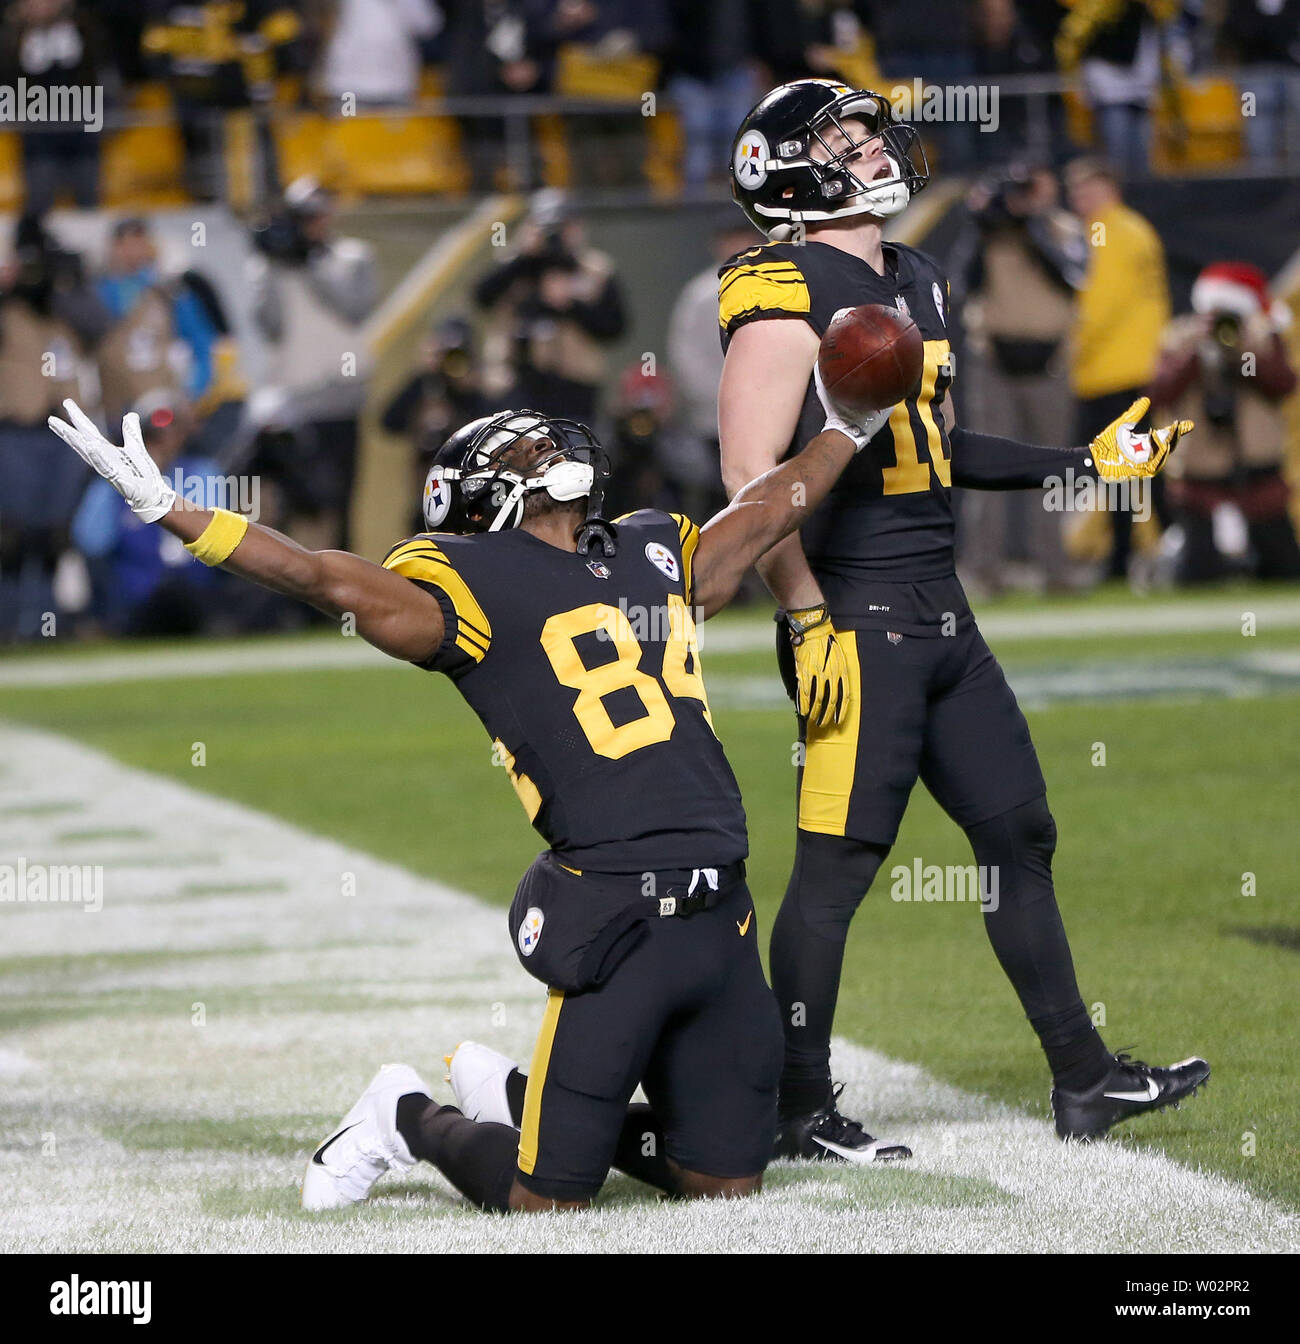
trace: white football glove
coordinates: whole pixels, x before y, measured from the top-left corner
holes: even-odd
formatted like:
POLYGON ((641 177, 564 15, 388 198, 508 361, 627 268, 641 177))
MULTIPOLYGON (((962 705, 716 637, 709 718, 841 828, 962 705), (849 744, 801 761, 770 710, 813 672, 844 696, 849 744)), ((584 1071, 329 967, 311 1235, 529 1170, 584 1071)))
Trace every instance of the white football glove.
POLYGON ((889 419, 893 406, 876 411, 864 413, 855 419, 846 419, 847 413, 835 407, 823 383, 818 363, 814 362, 813 370, 814 380, 818 397, 827 415, 823 430, 838 430, 855 443, 855 452, 860 452, 889 419))
POLYGON ((48 419, 48 426, 77 452, 79 456, 122 495, 138 518, 147 523, 156 522, 170 511, 176 499, 176 492, 166 481, 144 445, 138 415, 134 413, 127 414, 122 421, 123 445, 118 446, 103 436, 91 420, 72 399, 66 399, 63 404, 70 423, 52 414, 48 419))

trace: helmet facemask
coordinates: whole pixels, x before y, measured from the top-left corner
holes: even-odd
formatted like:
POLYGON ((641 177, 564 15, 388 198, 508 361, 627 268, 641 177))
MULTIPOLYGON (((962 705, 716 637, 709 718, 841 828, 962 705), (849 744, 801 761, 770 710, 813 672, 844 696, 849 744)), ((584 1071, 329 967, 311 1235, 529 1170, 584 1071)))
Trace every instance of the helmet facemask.
POLYGON ((888 99, 875 92, 830 86, 827 80, 796 81, 773 92, 745 120, 733 146, 733 194, 754 223, 776 241, 790 237, 797 224, 865 214, 883 220, 899 214, 929 179, 929 165, 915 127, 895 120, 888 99), (889 170, 887 175, 866 179, 862 165, 850 162, 871 143, 878 140, 889 170), (785 120, 779 107, 763 110, 774 99, 826 98, 827 102, 804 113, 806 120, 785 120), (859 133, 849 122, 860 122, 864 130, 859 133))
MULTIPOLYGON (((891 218, 902 211, 928 178, 928 161, 914 126, 893 121, 891 107, 881 94, 853 92, 836 100, 811 119, 808 128, 809 141, 803 151, 803 160, 819 178, 821 194, 828 204, 828 214, 804 210, 802 217, 808 219, 867 213, 879 218, 891 218), (889 177, 863 180, 849 163, 853 156, 875 139, 880 139, 892 171, 889 177), (825 134, 833 127, 845 141, 843 149, 835 150, 825 134), (844 122, 851 120, 862 122, 866 132, 857 140, 844 122), (812 143, 819 144, 827 156, 824 160, 811 156, 812 143)), ((780 156, 786 145, 778 145, 777 151, 780 156)))
POLYGON ((575 421, 547 417, 528 411, 495 416, 471 441, 459 468, 447 468, 443 477, 456 481, 477 529, 493 532, 518 528, 525 519, 527 498, 542 492, 559 504, 588 498, 587 526, 598 513, 609 468, 608 458, 588 428, 575 421), (508 462, 518 445, 542 438, 551 446, 521 470, 508 462))

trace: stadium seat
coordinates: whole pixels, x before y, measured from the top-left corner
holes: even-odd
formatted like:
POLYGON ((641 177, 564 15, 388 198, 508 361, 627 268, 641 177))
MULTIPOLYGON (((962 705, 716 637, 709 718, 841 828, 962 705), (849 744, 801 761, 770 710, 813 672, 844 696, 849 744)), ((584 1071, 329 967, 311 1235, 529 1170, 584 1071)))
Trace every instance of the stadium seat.
POLYGON ((454 124, 445 118, 418 116, 364 115, 341 118, 328 123, 333 150, 344 171, 344 189, 363 194, 443 193, 464 191, 469 183, 459 153, 459 138, 454 124))
POLYGON ((561 96, 619 103, 636 103, 644 93, 655 90, 660 63, 653 56, 636 53, 612 57, 602 55, 598 47, 577 43, 565 43, 558 48, 555 76, 555 90, 561 96))
MULTIPOLYGON (((310 172, 330 188, 346 194, 364 195, 461 193, 469 188, 469 171, 462 154, 459 127, 454 117, 415 114, 408 116, 366 113, 353 117, 326 117, 314 112, 286 111, 277 122, 275 136, 283 182, 310 172)), ((442 96, 442 82, 436 71, 424 71, 421 78, 420 99, 427 100, 442 96)))
POLYGON ((179 130, 171 118, 172 100, 170 90, 161 81, 141 84, 132 91, 129 102, 130 113, 150 114, 159 119, 153 123, 119 130, 106 135, 102 161, 102 197, 105 205, 121 209, 161 206, 182 203, 187 199, 183 181, 184 150, 179 130))
POLYGON ((645 175, 652 192, 659 198, 672 197, 682 190, 682 168, 685 141, 679 120, 673 110, 661 105, 655 117, 648 119, 648 147, 645 175))
MULTIPOLYGON (((1156 105, 1151 169, 1157 172, 1174 172, 1187 167, 1208 167, 1238 162, 1241 153, 1239 93, 1232 81, 1215 78, 1182 81, 1156 105)), ((1096 144, 1093 134, 1094 119, 1083 97, 1075 91, 1064 94, 1069 135, 1078 144, 1096 144)))
POLYGON ((106 136, 102 162, 102 198, 105 205, 120 209, 158 206, 183 203, 187 198, 183 185, 183 148, 178 129, 173 125, 146 125, 119 130, 106 136))
POLYGON ((1219 78, 1202 78, 1178 82, 1171 98, 1162 102, 1157 115, 1153 167, 1157 171, 1173 171, 1186 167, 1202 167, 1235 163, 1241 154, 1241 107, 1239 91, 1233 82, 1219 78))

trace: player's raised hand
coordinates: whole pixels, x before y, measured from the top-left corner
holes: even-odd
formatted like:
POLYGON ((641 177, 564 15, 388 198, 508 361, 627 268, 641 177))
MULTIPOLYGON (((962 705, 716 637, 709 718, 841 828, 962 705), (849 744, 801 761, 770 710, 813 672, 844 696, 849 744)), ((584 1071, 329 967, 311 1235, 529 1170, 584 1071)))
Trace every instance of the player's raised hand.
POLYGON ((825 387, 818 364, 814 362, 813 371, 814 381, 818 397, 827 415, 823 430, 836 430, 844 434, 854 442, 856 451, 860 451, 888 420, 893 410, 892 406, 876 411, 868 412, 855 416, 835 405, 825 387))
POLYGON ((1154 431, 1135 433, 1136 423, 1145 415, 1150 405, 1149 398, 1143 397, 1135 401, 1126 412, 1105 428, 1090 444, 1089 449, 1101 477, 1110 481, 1154 476, 1161 468, 1181 436, 1194 430, 1194 421, 1181 420, 1154 431))
POLYGON ((144 445, 138 415, 129 412, 123 419, 123 444, 119 446, 106 438, 75 402, 68 398, 63 404, 68 421, 51 414, 47 422, 50 428, 67 443, 102 477, 114 486, 141 520, 148 523, 156 522, 170 511, 176 499, 175 491, 166 481, 144 445))

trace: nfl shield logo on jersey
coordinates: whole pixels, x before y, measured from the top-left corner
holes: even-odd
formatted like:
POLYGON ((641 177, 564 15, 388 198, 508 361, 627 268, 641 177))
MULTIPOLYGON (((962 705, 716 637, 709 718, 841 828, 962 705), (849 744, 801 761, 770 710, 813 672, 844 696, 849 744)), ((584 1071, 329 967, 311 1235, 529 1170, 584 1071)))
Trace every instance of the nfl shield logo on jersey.
POLYGON ((526 957, 530 956, 534 951, 539 941, 545 916, 539 907, 530 907, 527 911, 518 931, 518 942, 521 954, 526 957))
POLYGON ((587 567, 592 574, 601 579, 608 579, 612 572, 608 566, 601 561, 596 559, 592 559, 587 562, 587 567))
POLYGON ((902 637, 900 633, 889 631, 887 634, 887 638, 890 643, 896 645, 901 643, 902 637))
POLYGON ((653 541, 646 544, 645 551, 646 558, 671 581, 675 582, 679 579, 680 570, 677 558, 669 548, 660 542, 653 541))

